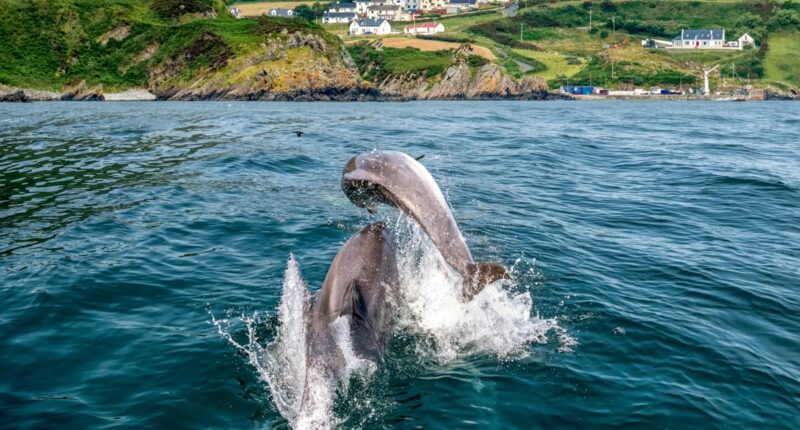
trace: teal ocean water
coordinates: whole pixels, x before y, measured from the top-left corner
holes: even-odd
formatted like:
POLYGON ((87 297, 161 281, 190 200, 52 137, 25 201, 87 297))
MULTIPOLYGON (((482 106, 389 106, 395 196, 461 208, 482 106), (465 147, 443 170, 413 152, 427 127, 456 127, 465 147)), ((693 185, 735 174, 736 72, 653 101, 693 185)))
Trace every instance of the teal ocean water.
POLYGON ((359 228, 377 219, 389 222, 405 255, 418 256, 404 266, 398 328, 384 363, 356 371, 348 383, 335 388, 320 421, 338 428, 496 428, 501 429, 653 428, 798 429, 800 418, 800 103, 636 102, 207 103, 40 103, 0 107, 0 428, 286 428, 301 421, 291 406, 303 343, 285 335, 299 316, 278 309, 304 288, 317 291, 338 248, 359 228), (374 148, 401 150, 418 156, 442 186, 476 260, 501 261, 513 269, 515 283, 488 287, 470 307, 452 301, 436 254, 410 223, 389 207, 372 216, 350 204, 340 188, 340 174, 349 157, 374 148))

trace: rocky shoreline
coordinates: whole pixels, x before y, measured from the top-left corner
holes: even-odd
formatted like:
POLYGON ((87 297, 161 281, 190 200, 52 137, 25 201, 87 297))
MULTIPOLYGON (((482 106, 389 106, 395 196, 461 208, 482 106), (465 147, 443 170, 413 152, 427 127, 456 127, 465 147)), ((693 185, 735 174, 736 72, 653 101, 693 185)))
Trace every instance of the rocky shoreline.
MULTIPOLYGON (((533 88, 524 80, 517 84, 502 83, 499 88, 492 91, 482 91, 478 86, 465 93, 453 92, 449 93, 441 86, 435 90, 429 89, 421 90, 410 82, 399 82, 395 79, 382 83, 381 88, 366 86, 355 88, 338 88, 312 92, 300 91, 278 93, 262 92, 243 94, 231 94, 224 91, 202 94, 154 94, 144 88, 132 89, 120 92, 104 93, 101 87, 77 90, 73 87, 61 93, 57 92, 0 86, 0 103, 24 103, 48 101, 264 101, 287 102, 391 102, 428 101, 498 101, 575 100, 579 101, 604 100, 626 100, 649 101, 660 100, 681 101, 728 100, 728 98, 710 97, 712 98, 679 96, 671 97, 622 97, 572 96, 547 90, 533 88)), ((792 100, 800 101, 800 95, 793 93, 785 93, 772 90, 764 92, 761 97, 737 99, 735 101, 759 101, 792 100)))
POLYGON ((422 100, 553 100, 573 99, 570 96, 545 90, 533 91, 534 90, 521 91, 504 88, 502 92, 477 92, 466 94, 457 93, 434 95, 415 91, 409 93, 394 91, 385 93, 374 87, 346 88, 337 88, 313 92, 299 91, 277 93, 261 92, 234 95, 224 91, 206 93, 202 95, 196 94, 172 94, 168 93, 154 94, 146 89, 133 89, 115 93, 104 93, 100 87, 84 91, 75 91, 71 89, 62 93, 8 87, 0 88, 0 102, 82 101, 245 101, 310 102, 317 101, 340 102, 396 102, 422 100))

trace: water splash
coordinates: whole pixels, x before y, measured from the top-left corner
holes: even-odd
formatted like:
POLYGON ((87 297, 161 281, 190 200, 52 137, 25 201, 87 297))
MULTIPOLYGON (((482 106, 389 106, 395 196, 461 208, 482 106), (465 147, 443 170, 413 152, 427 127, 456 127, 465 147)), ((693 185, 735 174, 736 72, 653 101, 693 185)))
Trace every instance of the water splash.
MULTIPOLYGON (((212 320, 221 335, 244 354, 257 372, 261 380, 267 383, 275 404, 281 414, 293 427, 300 428, 304 417, 300 416, 307 376, 315 377, 319 375, 307 375, 306 362, 306 323, 310 306, 310 296, 306 285, 301 276, 299 267, 294 257, 290 255, 284 276, 283 291, 278 311, 279 326, 276 337, 264 347, 256 329, 260 320, 258 312, 250 316, 243 315, 237 318, 218 320, 212 316, 212 320), (237 324, 243 324, 246 331, 246 343, 241 343, 232 337, 233 327, 237 324)), ((318 391, 325 389, 324 384, 309 384, 316 392, 309 394, 314 399, 326 397, 326 393, 318 391)), ((313 411, 308 415, 315 417, 320 414, 313 411)))
POLYGON ((487 286, 469 302, 465 303, 460 300, 462 281, 461 276, 447 264, 425 233, 413 221, 401 216, 395 223, 399 251, 398 260, 400 267, 400 309, 398 315, 400 327, 433 341, 418 345, 417 353, 432 356, 442 363, 476 354, 489 354, 501 359, 511 359, 523 357, 529 353, 529 343, 547 343, 549 331, 555 333, 563 351, 567 351, 577 343, 558 323, 555 318, 541 318, 534 312, 530 292, 515 292, 513 281, 497 281, 487 286))
MULTIPOLYGON (((489 285, 469 302, 463 303, 460 298, 462 281, 460 275, 446 264, 439 252, 430 240, 412 220, 401 215, 394 224, 400 279, 397 312, 398 329, 411 333, 417 341, 413 348, 419 357, 429 357, 443 363, 478 354, 488 354, 505 361, 528 355, 530 343, 546 343, 549 333, 554 333, 562 351, 568 351, 577 343, 554 318, 546 319, 534 314, 531 296, 527 291, 518 292, 512 281, 499 281, 489 285)), ((278 330, 273 340, 262 346, 265 340, 258 337, 259 313, 221 320, 212 319, 220 334, 245 355, 260 377, 268 386, 278 411, 295 429, 325 429, 337 427, 347 419, 334 414, 334 405, 338 395, 347 396, 350 379, 356 375, 368 383, 377 368, 375 363, 357 356, 353 349, 348 316, 340 317, 331 324, 334 341, 344 359, 345 367, 337 379, 323 368, 307 365, 307 330, 311 304, 311 298, 295 258, 290 256, 284 276, 282 296, 278 311, 278 330), (243 324, 247 341, 239 342, 232 335, 232 324, 243 324)), ((373 416, 379 412, 373 410, 368 413, 373 416)))
POLYGON ((349 330, 350 324, 348 316, 338 318, 331 323, 332 333, 336 344, 344 359, 345 367, 338 381, 324 369, 307 363, 307 332, 311 300, 306 284, 302 278, 297 260, 290 255, 284 277, 282 296, 278 310, 278 333, 265 347, 258 335, 258 326, 264 322, 257 313, 219 320, 212 315, 212 322, 223 337, 246 356, 249 363, 257 372, 260 379, 267 383, 274 402, 281 415, 296 429, 327 429, 336 427, 342 420, 333 413, 334 402, 338 391, 346 392, 350 378, 357 375, 368 377, 375 369, 375 364, 356 355, 353 349, 349 330), (234 338, 235 327, 244 325, 246 341, 240 342, 234 338))

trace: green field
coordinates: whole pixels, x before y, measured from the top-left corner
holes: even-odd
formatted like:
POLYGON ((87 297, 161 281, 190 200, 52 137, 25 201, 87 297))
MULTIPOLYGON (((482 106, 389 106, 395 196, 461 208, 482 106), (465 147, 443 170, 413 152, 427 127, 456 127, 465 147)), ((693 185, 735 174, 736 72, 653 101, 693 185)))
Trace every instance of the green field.
MULTIPOLYGON (((550 2, 529 0, 513 19, 494 12, 440 18, 447 31, 432 38, 446 41, 481 45, 491 50, 508 73, 519 79, 526 75, 543 76, 553 87, 567 82, 606 85, 670 85, 691 84, 702 78, 703 68, 719 65, 720 76, 735 84, 744 81, 786 88, 800 84, 800 61, 800 3, 790 1, 748 0, 691 1, 617 0, 550 2), (725 28, 728 40, 746 32, 753 36, 762 49, 682 52, 643 49, 639 41, 649 37, 670 39, 684 28, 725 28), (590 30, 588 10, 593 10, 590 30)), ((189 82, 193 76, 232 63, 226 59, 245 56, 260 50, 267 34, 276 34, 283 28, 315 33, 334 45, 341 43, 339 37, 347 38, 347 24, 317 26, 300 19, 263 21, 230 18, 224 0, 0 0, 0 85, 53 90, 84 80, 90 85, 103 84, 107 91, 146 86, 154 73, 180 69, 169 76, 179 84, 189 82), (119 41, 108 37, 116 32, 126 33, 119 41)), ((448 65, 450 51, 424 52, 411 49, 388 49, 380 52, 351 43, 348 48, 366 79, 376 79, 391 73, 424 73, 431 76, 448 65)), ((398 32, 409 23, 392 23, 398 32)))
MULTIPOLYGON (((800 25, 800 6, 792 2, 746 1, 729 0, 711 1, 603 0, 558 2, 530 1, 515 18, 489 20, 477 23, 466 30, 477 42, 514 53, 517 60, 521 55, 544 64, 545 69, 533 72, 549 81, 552 86, 566 83, 595 84, 614 86, 623 84, 644 85, 677 85, 691 83, 702 77, 702 69, 719 64, 721 76, 733 79, 760 79, 765 77, 765 67, 770 69, 768 78, 773 81, 794 82, 797 36, 776 36, 777 46, 772 47, 770 36, 800 25), (684 28, 725 28, 727 41, 746 33, 755 37, 759 45, 769 43, 770 50, 734 50, 681 53, 676 51, 648 50, 641 47, 640 40, 651 37, 670 40, 684 28), (589 10, 592 10, 592 24, 589 28, 589 10)), ((511 74, 519 75, 518 64, 503 62, 511 74)))
POLYGON ((769 46, 764 61, 765 78, 768 80, 783 83, 794 86, 800 86, 800 31, 779 33, 771 36, 769 40, 769 46))

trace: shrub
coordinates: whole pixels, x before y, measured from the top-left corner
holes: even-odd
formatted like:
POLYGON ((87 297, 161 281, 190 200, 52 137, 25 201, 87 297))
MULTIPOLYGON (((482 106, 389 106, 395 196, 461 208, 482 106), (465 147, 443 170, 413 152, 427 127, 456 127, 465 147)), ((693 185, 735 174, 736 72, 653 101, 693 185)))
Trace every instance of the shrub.
POLYGON ((605 12, 612 12, 616 11, 617 7, 611 0, 604 0, 600 5, 601 10, 605 12))
POLYGON ((154 0, 151 4, 151 8, 159 15, 163 18, 168 19, 174 19, 188 13, 204 12, 212 9, 210 2, 201 0, 154 0))
POLYGON ((471 68, 475 68, 480 67, 488 63, 488 60, 480 56, 476 55, 469 55, 467 59, 467 63, 471 68))
POLYGON ((774 14, 767 22, 767 26, 771 31, 775 31, 783 29, 787 30, 800 28, 800 13, 793 10, 783 9, 774 14))

